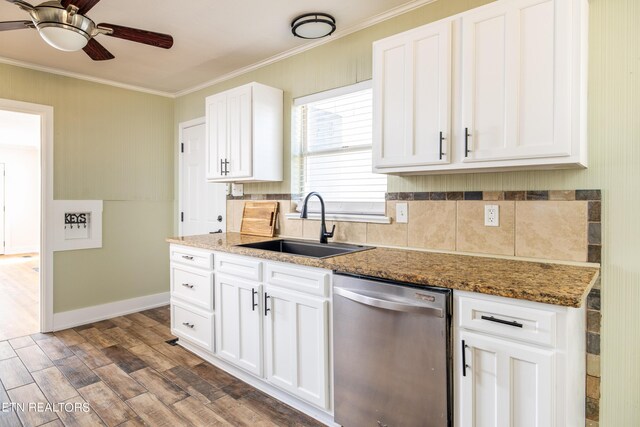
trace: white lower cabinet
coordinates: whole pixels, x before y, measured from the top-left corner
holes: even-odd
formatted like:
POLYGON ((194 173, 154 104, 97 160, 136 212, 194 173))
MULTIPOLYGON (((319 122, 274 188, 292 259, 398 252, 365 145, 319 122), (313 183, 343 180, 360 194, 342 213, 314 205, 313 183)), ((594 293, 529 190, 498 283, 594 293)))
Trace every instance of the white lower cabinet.
POLYGON ((458 291, 454 291, 454 334, 455 422, 458 427, 546 427, 585 426, 585 313, 583 309, 556 306, 458 291))
POLYGON ((329 301, 323 298, 303 295, 298 292, 267 285, 265 289, 266 300, 265 347, 266 377, 269 382, 301 398, 322 408, 329 408, 329 356, 328 349, 329 301))
POLYGON ((218 273, 215 284, 215 311, 217 319, 215 341, 218 356, 258 376, 263 375, 262 350, 263 344, 261 303, 262 288, 261 284, 218 273))
POLYGON ((515 343, 502 339, 484 336, 480 334, 468 332, 460 332, 460 339, 464 348, 466 366, 463 370, 460 394, 460 426, 521 426, 544 427, 553 425, 552 415, 553 411, 554 391, 552 384, 554 351, 515 343))
MULTIPOLYGON (((329 332, 330 328, 330 307, 331 271, 263 260, 255 258, 222 253, 214 253, 214 310, 211 325, 215 324, 215 355, 229 364, 236 366, 285 392, 326 412, 331 409, 329 360, 330 356, 329 332)), ((179 336, 204 348, 214 349, 202 340, 196 341, 189 334, 191 327, 177 324, 179 336)), ((180 296, 191 288, 182 289, 181 283, 177 288, 180 296)), ((198 303, 195 299, 190 299, 193 304, 198 303)))

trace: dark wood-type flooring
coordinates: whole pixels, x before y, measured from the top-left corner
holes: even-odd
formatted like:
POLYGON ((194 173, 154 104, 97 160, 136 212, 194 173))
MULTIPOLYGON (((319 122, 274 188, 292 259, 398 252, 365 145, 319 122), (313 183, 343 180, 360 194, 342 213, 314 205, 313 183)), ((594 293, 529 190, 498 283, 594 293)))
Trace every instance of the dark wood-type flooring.
POLYGON ((169 307, 163 307, 48 334, 35 334, 0 342, 0 426, 86 426, 101 425, 129 427, 140 426, 322 426, 318 422, 256 389, 208 363, 179 346, 168 345, 165 341, 174 338, 169 331, 169 307), (64 407, 81 406, 86 403, 91 407, 88 412, 59 410, 64 407), (30 405, 40 404, 41 411, 30 409, 30 405))

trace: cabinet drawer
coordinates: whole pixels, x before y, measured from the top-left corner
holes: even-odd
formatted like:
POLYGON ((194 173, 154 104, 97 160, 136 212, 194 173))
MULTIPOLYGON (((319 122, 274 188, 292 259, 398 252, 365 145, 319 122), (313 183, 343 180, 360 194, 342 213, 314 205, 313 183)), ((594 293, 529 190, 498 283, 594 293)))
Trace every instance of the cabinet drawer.
POLYGON ((556 312, 526 307, 521 305, 463 297, 459 297, 458 311, 459 327, 474 330, 536 344, 553 347, 556 342, 556 312))
POLYGON ((172 333, 177 336, 188 340, 206 349, 213 351, 213 314, 202 311, 188 305, 184 305, 172 300, 171 303, 171 313, 172 333))
POLYGON ((227 274, 247 279, 258 282, 262 281, 262 262, 256 259, 241 256, 219 255, 217 253, 215 261, 215 272, 227 274))
POLYGON ((207 310, 213 311, 213 299, 214 277, 213 272, 199 269, 178 264, 171 264, 171 296, 179 298, 187 302, 198 306, 207 310))
POLYGON ((330 276, 329 272, 324 270, 310 268, 294 267, 284 264, 266 263, 266 276, 265 280, 268 284, 306 293, 325 297, 329 297, 330 276))
POLYGON ((182 246, 170 245, 170 260, 174 262, 178 262, 183 264, 206 269, 211 270, 213 269, 213 253, 208 251, 182 246))

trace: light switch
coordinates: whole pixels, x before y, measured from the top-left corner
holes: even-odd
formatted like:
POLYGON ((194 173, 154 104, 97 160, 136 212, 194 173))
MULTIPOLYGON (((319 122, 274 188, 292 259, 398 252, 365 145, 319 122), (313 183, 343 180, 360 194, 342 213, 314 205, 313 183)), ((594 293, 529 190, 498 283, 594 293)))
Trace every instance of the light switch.
POLYGON ((407 223, 408 221, 408 207, 407 203, 397 203, 396 206, 396 222, 399 223, 407 223))

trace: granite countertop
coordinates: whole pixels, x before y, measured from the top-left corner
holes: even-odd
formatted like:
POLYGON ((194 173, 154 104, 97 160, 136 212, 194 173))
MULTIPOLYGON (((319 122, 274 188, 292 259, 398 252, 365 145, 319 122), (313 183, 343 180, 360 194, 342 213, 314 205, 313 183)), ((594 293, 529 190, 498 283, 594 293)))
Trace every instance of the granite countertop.
POLYGON ((275 238, 242 235, 238 233, 224 233, 194 236, 167 238, 169 243, 266 259, 334 270, 339 273, 348 273, 422 285, 427 285, 571 307, 580 307, 598 276, 600 270, 594 267, 568 265, 464 255, 427 252, 401 249, 379 248, 323 259, 318 259, 234 246, 240 244, 271 240, 275 238))

